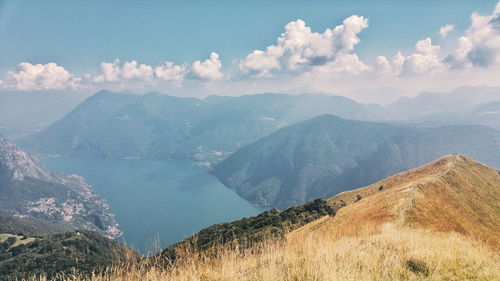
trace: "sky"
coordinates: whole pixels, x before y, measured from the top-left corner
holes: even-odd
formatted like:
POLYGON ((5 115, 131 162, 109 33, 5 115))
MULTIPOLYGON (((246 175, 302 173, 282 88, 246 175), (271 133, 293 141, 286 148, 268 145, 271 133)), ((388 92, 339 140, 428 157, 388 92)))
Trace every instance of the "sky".
POLYGON ((31 0, 0 0, 0 89, 14 91, 58 90, 92 92, 102 89, 137 92, 158 91, 174 95, 201 96, 211 94, 234 95, 263 92, 314 91, 331 93, 361 89, 375 89, 390 87, 416 91, 450 89, 466 85, 500 86, 500 4, 496 1, 425 0, 343 1, 302 1, 292 0, 256 1, 220 0, 187 1, 31 0))

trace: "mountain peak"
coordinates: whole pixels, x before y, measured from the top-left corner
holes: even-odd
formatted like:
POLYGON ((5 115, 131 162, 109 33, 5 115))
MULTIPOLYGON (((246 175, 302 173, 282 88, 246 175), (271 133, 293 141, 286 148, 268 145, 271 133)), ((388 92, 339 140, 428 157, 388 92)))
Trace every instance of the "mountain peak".
POLYGON ((338 210, 336 218, 325 224, 331 225, 356 232, 365 225, 371 225, 378 227, 388 223, 419 228, 423 228, 446 232, 453 231, 485 241, 495 248, 500 248, 499 240, 500 219, 497 215, 497 211, 500 207, 500 171, 478 162, 466 156, 458 154, 451 154, 417 168, 389 177, 369 186, 341 193, 329 199, 328 203, 338 210))
POLYGON ((46 180, 52 178, 51 172, 40 165, 28 154, 20 149, 14 144, 8 141, 2 136, 0 134, 0 175, 4 175, 9 177, 14 180, 22 180, 27 177, 35 179, 39 179, 46 180))

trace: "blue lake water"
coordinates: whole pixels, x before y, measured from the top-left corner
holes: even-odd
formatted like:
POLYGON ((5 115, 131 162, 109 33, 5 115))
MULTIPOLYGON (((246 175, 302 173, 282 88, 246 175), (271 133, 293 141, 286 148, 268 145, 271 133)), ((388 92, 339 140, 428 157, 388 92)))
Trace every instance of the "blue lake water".
POLYGON ((208 173, 208 168, 195 166, 189 160, 113 159, 48 158, 44 158, 39 160, 48 168, 56 172, 83 175, 93 187, 94 191, 109 201, 111 211, 117 215, 117 219, 124 236, 119 240, 144 253, 156 250, 159 241, 159 247, 163 248, 195 233, 204 227, 217 223, 235 220, 261 213, 264 209, 253 206, 230 189, 224 186, 213 176, 208 173))

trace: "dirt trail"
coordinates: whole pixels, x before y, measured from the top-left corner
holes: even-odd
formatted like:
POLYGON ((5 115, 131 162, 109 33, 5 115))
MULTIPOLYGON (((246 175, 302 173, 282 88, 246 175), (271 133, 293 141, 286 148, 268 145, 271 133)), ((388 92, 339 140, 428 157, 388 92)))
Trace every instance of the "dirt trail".
POLYGON ((436 180, 440 178, 456 167, 457 159, 458 155, 453 155, 452 161, 448 164, 448 168, 444 171, 435 176, 422 179, 421 181, 409 184, 406 188, 401 191, 405 193, 400 200, 400 201, 396 206, 395 210, 397 217, 396 224, 402 226, 404 225, 406 218, 406 213, 413 208, 416 196, 418 196, 418 188, 420 185, 424 185, 428 183, 436 180))

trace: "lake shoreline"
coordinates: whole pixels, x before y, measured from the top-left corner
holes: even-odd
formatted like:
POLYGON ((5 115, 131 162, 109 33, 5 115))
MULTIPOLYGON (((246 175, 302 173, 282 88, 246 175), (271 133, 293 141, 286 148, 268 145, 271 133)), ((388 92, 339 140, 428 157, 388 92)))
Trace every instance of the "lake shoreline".
POLYGON ((37 158, 40 162, 50 169, 58 173, 75 174, 85 177, 92 186, 95 192, 109 201, 111 212, 115 213, 121 229, 125 235, 117 240, 132 247, 145 254, 157 251, 194 234, 204 227, 215 224, 239 219, 257 214, 267 209, 253 205, 238 195, 235 190, 225 186, 209 173, 210 168, 187 159, 148 159, 144 158, 124 159, 105 159, 50 156, 37 158))

